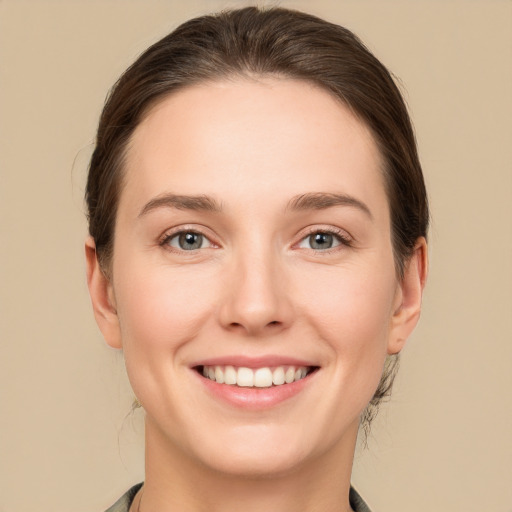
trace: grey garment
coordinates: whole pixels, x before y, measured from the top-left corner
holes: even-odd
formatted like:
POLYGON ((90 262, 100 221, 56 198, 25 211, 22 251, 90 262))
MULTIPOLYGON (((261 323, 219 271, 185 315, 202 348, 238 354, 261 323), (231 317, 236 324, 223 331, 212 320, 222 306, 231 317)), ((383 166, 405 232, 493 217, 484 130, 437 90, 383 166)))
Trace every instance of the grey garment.
MULTIPOLYGON (((141 482, 130 489, 113 505, 105 512, 128 512, 132 502, 136 494, 143 484, 141 482)), ((350 504, 354 512, 371 512, 367 505, 355 490, 351 486, 349 496, 350 504)))
POLYGON ((368 506, 354 488, 350 486, 349 501, 352 509, 356 512, 371 512, 368 506))
POLYGON ((114 504, 105 512, 129 512, 129 509, 136 494, 142 486, 143 484, 141 483, 134 486, 130 489, 114 504))

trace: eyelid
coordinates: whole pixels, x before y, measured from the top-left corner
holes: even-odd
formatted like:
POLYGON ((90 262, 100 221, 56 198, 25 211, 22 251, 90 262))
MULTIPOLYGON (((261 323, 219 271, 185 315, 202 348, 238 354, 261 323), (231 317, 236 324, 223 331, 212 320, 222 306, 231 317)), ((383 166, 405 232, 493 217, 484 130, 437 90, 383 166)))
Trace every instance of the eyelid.
POLYGON ((340 242, 339 246, 323 250, 307 249, 318 253, 328 253, 331 251, 339 250, 340 247, 351 247, 354 241, 353 237, 346 231, 340 228, 333 226, 328 226, 317 225, 313 226, 310 226, 306 228, 297 235, 299 237, 298 241, 293 244, 292 248, 299 248, 299 244, 308 237, 317 233, 323 233, 335 236, 340 242))
MULTIPOLYGON (((195 224, 189 225, 182 225, 171 228, 165 231, 158 239, 158 245, 165 246, 169 240, 183 233, 196 233, 201 235, 207 239, 211 245, 207 248, 217 248, 221 245, 215 241, 215 237, 211 235, 211 231, 203 226, 195 224)), ((168 244, 169 250, 175 250, 179 252, 192 252, 202 249, 198 249, 187 251, 183 251, 172 247, 168 244)))

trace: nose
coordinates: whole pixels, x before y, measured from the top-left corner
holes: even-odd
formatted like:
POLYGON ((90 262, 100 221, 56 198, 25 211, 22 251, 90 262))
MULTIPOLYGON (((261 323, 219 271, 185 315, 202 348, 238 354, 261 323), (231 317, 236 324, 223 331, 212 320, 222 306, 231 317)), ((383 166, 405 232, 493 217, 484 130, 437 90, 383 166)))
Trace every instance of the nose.
POLYGON ((293 309, 289 289, 289 285, 285 269, 278 256, 271 254, 271 252, 256 254, 245 251, 228 266, 223 299, 219 309, 220 322, 224 328, 233 331, 239 331, 250 336, 265 336, 280 332, 291 324, 293 316, 293 309))

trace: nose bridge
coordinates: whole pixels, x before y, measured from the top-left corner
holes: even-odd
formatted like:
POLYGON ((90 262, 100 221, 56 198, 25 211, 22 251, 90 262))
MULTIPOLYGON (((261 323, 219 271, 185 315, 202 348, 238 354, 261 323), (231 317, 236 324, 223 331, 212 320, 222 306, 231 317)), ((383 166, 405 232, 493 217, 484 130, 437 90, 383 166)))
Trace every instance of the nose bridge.
POLYGON ((282 265, 282 260, 277 250, 268 242, 257 241, 253 239, 250 243, 234 251, 232 260, 227 271, 229 275, 226 283, 225 298, 221 308, 222 323, 229 328, 242 329, 249 334, 260 334, 267 331, 275 332, 276 328, 287 326, 290 320, 291 312, 291 306, 286 291, 285 275, 282 265))

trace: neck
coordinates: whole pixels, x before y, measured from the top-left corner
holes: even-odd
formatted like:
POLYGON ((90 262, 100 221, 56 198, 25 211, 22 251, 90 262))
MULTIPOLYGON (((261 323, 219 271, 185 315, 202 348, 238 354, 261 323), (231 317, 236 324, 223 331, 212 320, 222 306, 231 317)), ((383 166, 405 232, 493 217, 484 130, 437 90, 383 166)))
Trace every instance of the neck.
POLYGON ((304 461, 299 468, 272 475, 244 475, 223 473, 197 461, 184 452, 146 421, 146 475, 143 499, 140 512, 169 512, 178 510, 182 512, 261 512, 271 510, 293 510, 297 512, 310 512, 320 510, 324 512, 350 512, 349 498, 350 478, 357 432, 357 424, 351 430, 349 439, 313 459, 304 461))

